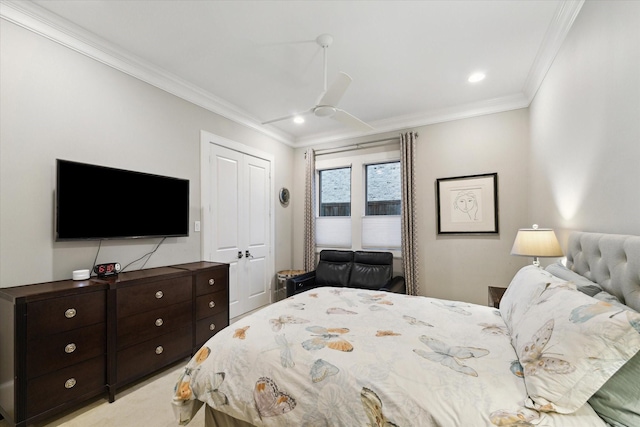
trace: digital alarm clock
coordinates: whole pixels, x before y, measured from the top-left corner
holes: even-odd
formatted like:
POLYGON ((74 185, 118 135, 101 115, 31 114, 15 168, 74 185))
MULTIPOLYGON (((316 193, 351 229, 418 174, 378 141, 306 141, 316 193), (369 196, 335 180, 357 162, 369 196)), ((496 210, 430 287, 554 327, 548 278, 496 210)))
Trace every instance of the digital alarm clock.
POLYGON ((114 262, 109 263, 97 264, 93 269, 95 274, 99 277, 106 277, 116 275, 121 271, 121 267, 120 263, 114 262))

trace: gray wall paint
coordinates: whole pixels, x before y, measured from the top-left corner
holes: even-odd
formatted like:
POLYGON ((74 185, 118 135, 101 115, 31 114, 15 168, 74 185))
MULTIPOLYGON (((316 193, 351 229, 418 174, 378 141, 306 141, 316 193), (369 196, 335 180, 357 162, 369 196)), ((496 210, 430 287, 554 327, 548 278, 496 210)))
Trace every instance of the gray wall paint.
MULTIPOLYGON (((532 260, 509 255, 517 229, 527 219, 527 157, 529 137, 528 108, 514 111, 443 123, 414 129, 419 133, 416 154, 417 177, 416 183, 420 284, 420 294, 442 298, 462 300, 483 304, 487 304, 487 286, 506 286, 517 269, 532 260), (498 172, 500 229, 500 235, 468 236, 438 236, 436 232, 436 214, 435 183, 437 178, 472 175, 498 172)), ((302 268, 303 199, 304 195, 304 149, 296 149, 294 165, 294 191, 292 199, 296 201, 294 224, 294 268, 302 268)), ((355 151, 349 155, 358 156, 363 152, 355 151)))
MULTIPOLYGON (((640 64, 640 2, 586 2, 530 108, 418 128, 418 202, 421 294, 486 304, 486 285, 506 286, 515 271, 531 260, 508 255, 517 230, 534 222, 557 229, 562 243, 569 229, 640 234, 640 167, 640 64), (435 233, 435 178, 493 172, 499 172, 500 236, 442 237, 435 233)), ((0 287, 69 277, 71 271, 92 262, 96 243, 54 243, 52 226, 54 159, 58 157, 189 178, 192 183, 192 221, 199 219, 199 131, 203 129, 274 154, 276 161, 275 188, 286 186, 293 191, 289 207, 276 206, 276 270, 301 267, 304 149, 294 150, 6 22, 2 20, 1 49, 0 244, 0 287)), ((198 259, 201 236, 194 234, 188 238, 169 240, 146 266, 155 266, 198 259)), ((152 249, 155 241, 105 242, 100 261, 128 261, 152 249)), ((87 203, 88 212, 97 205, 87 203)))
MULTIPOLYGON (((193 222, 200 219, 200 131, 205 130, 272 154, 275 158, 274 188, 291 187, 291 167, 293 150, 289 147, 192 104, 6 21, 0 19, 0 47, 2 54, 0 74, 1 103, 0 188, 0 283, 2 287, 70 278, 72 270, 91 267, 98 247, 98 241, 54 243, 53 217, 55 178, 55 159, 59 158, 190 179, 190 211, 191 235, 185 238, 168 238, 147 264, 145 268, 200 260, 201 234, 193 232, 193 222)), ((151 251, 161 239, 104 241, 98 262, 118 261, 124 265, 151 251)), ((291 250, 291 210, 276 203, 275 241, 287 243, 276 245, 275 270, 290 268, 291 250)), ((113 200, 99 201, 91 194, 77 205, 89 216, 93 209, 119 209, 117 194, 127 188, 108 189, 113 195, 113 200)), ((132 265, 133 269, 141 267, 142 262, 132 265)))
MULTIPOLYGON (((578 230, 640 235, 640 2, 610 1, 587 1, 583 7, 530 107, 526 109, 416 128, 420 134, 417 152, 419 169, 417 215, 419 225, 420 293, 424 295, 486 304, 488 285, 507 286, 516 269, 532 261, 528 258, 509 256, 510 249, 517 230, 535 223, 556 229, 563 246, 570 230, 578 230), (442 237, 436 235, 434 183, 436 178, 490 172, 499 172, 500 235, 493 237, 442 237)), ((294 169, 297 199, 302 198, 304 171, 303 150, 296 150, 294 169)), ((294 242, 301 241, 303 220, 299 204, 294 219, 294 242)), ((293 252, 296 269, 301 266, 301 244, 295 243, 293 252)), ((554 259, 542 259, 544 265, 554 259)))
POLYGON ((561 243, 565 243, 569 230, 578 230, 640 235, 640 2, 626 1, 586 1, 531 106, 531 178, 529 219, 558 229, 561 243))

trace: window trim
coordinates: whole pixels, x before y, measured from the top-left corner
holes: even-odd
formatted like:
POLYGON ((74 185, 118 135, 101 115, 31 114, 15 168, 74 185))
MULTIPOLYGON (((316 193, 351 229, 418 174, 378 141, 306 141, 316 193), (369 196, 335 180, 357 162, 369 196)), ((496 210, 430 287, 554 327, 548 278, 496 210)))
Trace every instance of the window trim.
MULTIPOLYGON (((347 167, 340 167, 324 168, 320 169, 316 168, 316 181, 318 184, 318 189, 316 197, 316 218, 323 218, 328 216, 321 216, 320 214, 322 199, 321 195, 322 191, 321 187, 322 185, 321 172, 334 170, 349 169, 350 185, 352 184, 353 178, 353 170, 351 166, 347 167)), ((353 205, 352 196, 353 192, 351 186, 349 189, 349 209, 350 215, 339 216, 335 215, 334 216, 345 218, 351 217, 351 213, 353 212, 353 205)))
MULTIPOLYGON (((393 149, 384 151, 364 153, 353 151, 351 155, 345 155, 342 152, 339 158, 333 154, 331 158, 316 160, 316 182, 319 182, 319 171, 324 170, 351 167, 351 250, 383 250, 376 248, 362 248, 362 222, 366 212, 366 165, 391 162, 400 161, 400 153, 399 149, 393 149), (360 174, 355 172, 360 170, 360 174)), ((328 217, 320 217, 319 212, 320 206, 319 185, 316 192, 316 210, 315 215, 317 220, 328 217)), ((401 258, 401 248, 386 249, 393 254, 394 258, 401 258)), ((316 245, 317 250, 334 248, 330 246, 324 246, 316 245)), ((334 247, 337 249, 346 249, 344 248, 334 247)))
MULTIPOLYGON (((399 158, 396 160, 391 160, 379 162, 363 163, 363 185, 364 183, 363 192, 364 198, 363 200, 364 204, 363 213, 363 217, 379 217, 392 216, 401 217, 401 214, 397 215, 373 215, 367 214, 368 192, 368 172, 367 168, 370 166, 381 165, 396 163, 401 163, 399 158)), ((400 194, 400 202, 402 207, 402 200, 400 194)))

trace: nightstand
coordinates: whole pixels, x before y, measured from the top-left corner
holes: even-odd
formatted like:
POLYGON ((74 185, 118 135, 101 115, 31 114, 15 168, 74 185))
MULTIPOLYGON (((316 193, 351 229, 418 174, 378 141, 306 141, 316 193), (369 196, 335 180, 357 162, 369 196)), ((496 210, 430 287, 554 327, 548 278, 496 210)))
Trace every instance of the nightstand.
POLYGON ((507 288, 488 286, 488 304, 490 307, 499 308, 500 301, 505 292, 507 288))

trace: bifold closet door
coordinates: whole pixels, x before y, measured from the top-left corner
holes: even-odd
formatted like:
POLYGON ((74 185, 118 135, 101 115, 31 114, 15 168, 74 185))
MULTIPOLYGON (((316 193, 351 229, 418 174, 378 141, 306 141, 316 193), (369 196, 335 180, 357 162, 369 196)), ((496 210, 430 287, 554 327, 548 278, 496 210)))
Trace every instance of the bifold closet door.
POLYGON ((210 234, 213 260, 230 264, 229 279, 230 319, 270 303, 270 279, 267 275, 270 255, 269 250, 270 244, 269 211, 270 165, 269 161, 213 144, 212 143, 210 161, 211 173, 210 222, 214 228, 210 234))

